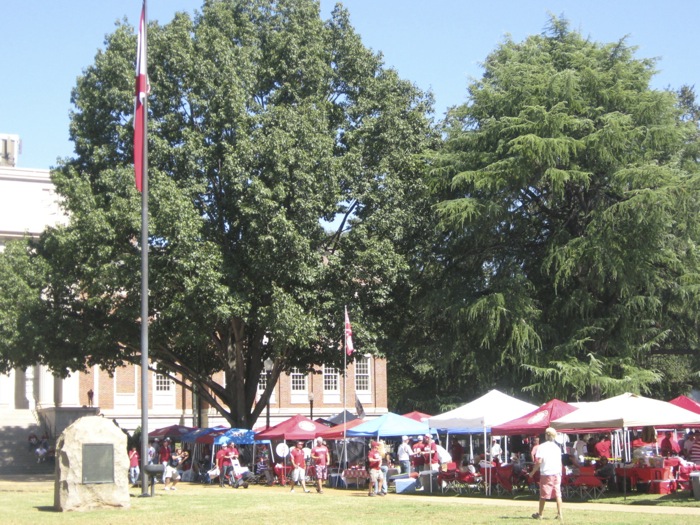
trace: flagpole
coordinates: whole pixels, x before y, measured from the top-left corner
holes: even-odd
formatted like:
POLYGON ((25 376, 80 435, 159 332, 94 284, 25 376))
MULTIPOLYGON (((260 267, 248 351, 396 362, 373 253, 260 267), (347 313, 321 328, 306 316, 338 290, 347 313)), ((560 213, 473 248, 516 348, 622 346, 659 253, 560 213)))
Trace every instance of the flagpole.
POLYGON ((343 468, 347 468, 347 450, 348 446, 346 434, 347 427, 346 415, 347 411, 346 407, 347 377, 347 330, 345 324, 345 319, 347 319, 347 306, 345 306, 344 330, 343 331, 344 335, 343 356, 344 354, 343 381, 343 432, 344 454, 343 468))
MULTIPOLYGON (((146 95, 143 100, 143 155, 141 167, 141 201, 142 205, 141 218, 141 351, 141 420, 142 496, 148 497, 148 477, 144 467, 148 462, 148 412, 149 400, 148 392, 149 378, 148 369, 149 365, 148 326, 149 314, 148 301, 149 285, 148 262, 149 245, 148 240, 148 136, 147 128, 148 114, 148 102, 146 95)), ((141 55, 145 60, 147 56, 147 9, 146 0, 144 0, 142 10, 142 22, 140 22, 140 43, 143 48, 141 55)), ((136 93, 137 98, 140 93, 136 93)))

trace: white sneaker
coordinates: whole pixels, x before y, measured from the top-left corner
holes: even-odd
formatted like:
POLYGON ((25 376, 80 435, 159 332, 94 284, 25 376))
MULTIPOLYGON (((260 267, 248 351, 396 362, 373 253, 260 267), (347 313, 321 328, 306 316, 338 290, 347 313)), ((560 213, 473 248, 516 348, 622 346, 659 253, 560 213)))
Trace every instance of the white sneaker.
POLYGON ((166 491, 169 491, 170 489, 170 487, 164 487, 165 492, 166 491))

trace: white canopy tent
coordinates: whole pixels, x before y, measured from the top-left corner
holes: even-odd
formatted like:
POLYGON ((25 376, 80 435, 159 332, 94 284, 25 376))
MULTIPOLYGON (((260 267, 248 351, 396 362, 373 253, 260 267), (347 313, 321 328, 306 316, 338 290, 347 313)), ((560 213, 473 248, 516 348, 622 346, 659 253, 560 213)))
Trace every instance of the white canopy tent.
MULTIPOLYGON (((502 393, 497 390, 491 390, 486 394, 467 404, 442 414, 431 417, 427 420, 428 425, 433 429, 445 431, 449 434, 459 433, 470 434, 483 433, 485 457, 489 458, 490 450, 487 439, 487 435, 491 427, 510 421, 535 410, 538 407, 502 393)), ((473 457, 473 450, 469 450, 472 457, 473 457)))
POLYGON ((564 429, 574 430, 599 429, 640 428, 646 426, 665 427, 670 427, 700 424, 700 415, 667 402, 653 399, 630 393, 626 393, 604 400, 584 405, 577 410, 555 420, 551 422, 552 427, 559 430, 564 429))
POLYGON ((427 420, 429 426, 434 429, 445 430, 452 433, 460 432, 465 433, 478 433, 489 430, 493 426, 505 423, 524 415, 537 409, 537 406, 504 394, 497 390, 491 390, 486 394, 467 404, 442 414, 431 417, 427 420))

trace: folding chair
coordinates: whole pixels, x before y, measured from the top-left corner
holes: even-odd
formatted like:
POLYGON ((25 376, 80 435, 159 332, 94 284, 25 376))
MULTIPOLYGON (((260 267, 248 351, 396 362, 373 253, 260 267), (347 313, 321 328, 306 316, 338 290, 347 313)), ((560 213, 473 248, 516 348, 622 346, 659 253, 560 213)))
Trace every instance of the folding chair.
POLYGON ((605 490, 606 486, 601 479, 594 475, 594 469, 590 469, 593 473, 589 472, 588 468, 581 467, 580 470, 579 475, 574 478, 572 482, 572 490, 581 500, 588 499, 597 499, 601 497, 605 490))
POLYGON ((508 465, 494 468, 495 480, 495 488, 498 495, 508 494, 512 496, 514 494, 513 471, 513 465, 508 465))
POLYGON ((451 462, 446 464, 446 470, 439 472, 437 477, 439 485, 443 494, 448 491, 452 491, 460 495, 461 491, 457 484, 458 474, 455 462, 451 462))

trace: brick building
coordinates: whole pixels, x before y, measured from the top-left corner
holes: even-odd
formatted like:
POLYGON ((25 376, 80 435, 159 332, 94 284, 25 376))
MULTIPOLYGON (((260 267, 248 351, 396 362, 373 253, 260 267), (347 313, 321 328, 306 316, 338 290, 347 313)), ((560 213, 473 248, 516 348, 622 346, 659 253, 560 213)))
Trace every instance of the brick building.
MULTIPOLYGON (((37 365, 26 370, 13 370, 8 374, 0 375, 0 414, 15 411, 39 411, 49 409, 90 406, 89 391, 93 393, 92 405, 108 418, 113 419, 124 429, 132 430, 141 424, 141 371, 139 366, 129 366, 118 369, 112 378, 96 366, 87 373, 74 374, 65 379, 56 378, 43 366, 37 365)), ((271 426, 299 413, 316 418, 327 417, 342 411, 344 406, 353 412, 357 398, 368 417, 385 414, 388 407, 386 365, 385 359, 357 355, 349 364, 344 378, 342 369, 320 366, 310 375, 296 370, 280 376, 271 399, 269 411, 271 426)), ((16 135, 0 135, 0 252, 7 241, 27 235, 37 237, 47 225, 63 223, 67 220, 57 205, 57 198, 47 170, 24 169, 16 167, 19 139, 16 135)), ((195 426, 198 414, 202 413, 202 425, 212 426, 226 422, 214 409, 193 410, 193 394, 160 374, 151 373, 148 387, 149 397, 149 429, 176 424, 195 426)), ((267 414, 265 410, 255 426, 265 425, 267 414)), ((267 378, 263 372, 258 389, 264 389, 267 378)))

